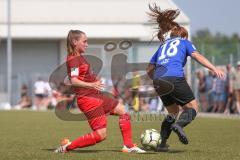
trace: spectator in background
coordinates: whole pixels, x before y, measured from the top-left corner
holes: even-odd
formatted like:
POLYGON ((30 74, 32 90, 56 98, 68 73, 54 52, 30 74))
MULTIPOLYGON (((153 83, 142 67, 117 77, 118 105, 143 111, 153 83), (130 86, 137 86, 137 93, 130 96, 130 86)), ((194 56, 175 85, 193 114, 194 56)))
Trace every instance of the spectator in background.
POLYGON ((149 111, 154 111, 152 112, 156 111, 155 112, 157 111, 159 102, 159 99, 156 95, 155 97, 151 97, 149 100, 149 111))
POLYGON ((236 98, 236 109, 239 114, 240 112, 240 60, 239 62, 238 60, 237 65, 236 71, 233 76, 234 81, 233 85, 234 95, 236 98))
POLYGON ((208 71, 208 74, 205 78, 205 83, 206 97, 207 103, 208 107, 207 105, 207 110, 205 111, 210 112, 213 108, 213 96, 214 98, 213 87, 214 79, 215 77, 211 71, 208 71))
POLYGON ((23 84, 21 87, 21 92, 20 90, 21 94, 21 98, 28 95, 28 88, 26 84, 23 84))
MULTIPOLYGON (((216 78, 215 80, 214 93, 214 101, 213 112, 215 112, 222 113, 224 110, 224 108, 226 100, 226 78, 224 79, 220 79, 216 78)), ((224 70, 222 69, 221 69, 222 71, 224 70)))
POLYGON ((48 82, 43 81, 43 80, 40 76, 36 82, 35 81, 34 88, 34 92, 35 96, 33 109, 36 110, 46 110, 48 106, 49 102, 48 98, 49 92, 50 91, 49 88, 50 88, 48 84, 46 83, 48 82))
POLYGON ((133 74, 132 84, 131 88, 132 92, 132 100, 133 98, 132 103, 133 108, 135 111, 139 111, 140 108, 141 110, 140 105, 139 92, 139 88, 141 85, 141 81, 139 73, 136 71, 134 71, 133 74))
POLYGON ((148 103, 147 103, 145 98, 141 97, 142 98, 139 98, 140 103, 139 101, 140 105, 140 108, 141 106, 140 110, 145 112, 149 111, 149 107, 148 103))
POLYGON ((69 109, 72 108, 70 109, 76 108, 76 104, 73 102, 75 102, 74 99, 75 96, 73 95, 62 93, 55 90, 52 91, 52 95, 51 102, 52 106, 56 108, 56 106, 58 110, 63 110, 67 108, 69 109))
POLYGON ((197 75, 199 81, 198 84, 198 88, 199 98, 201 110, 204 112, 207 110, 207 104, 206 93, 206 89, 205 76, 203 71, 199 71, 198 70, 197 75))
POLYGON ((226 64, 226 87, 227 95, 226 95, 227 97, 225 110, 224 112, 225 114, 234 113, 233 104, 234 106, 234 100, 233 85, 233 81, 234 71, 232 66, 230 65, 232 64, 228 64, 227 66, 226 64))
POLYGON ((21 88, 21 98, 17 105, 16 104, 15 109, 23 109, 30 108, 32 105, 32 101, 30 97, 28 95, 28 88, 26 84, 23 84, 21 88))
POLYGON ((45 93, 44 98, 44 108, 45 110, 49 108, 52 104, 51 101, 52 103, 52 88, 50 86, 48 81, 44 81, 45 86, 44 84, 45 89, 44 87, 45 92, 44 95, 45 93))
POLYGON ((71 88, 70 86, 66 86, 67 83, 68 85, 68 81, 66 84, 64 82, 60 82, 58 88, 52 90, 51 93, 51 104, 52 108, 56 108, 60 110, 63 110, 67 108, 70 109, 70 108, 72 109, 77 107, 77 105, 74 100, 75 96, 71 93, 71 88))

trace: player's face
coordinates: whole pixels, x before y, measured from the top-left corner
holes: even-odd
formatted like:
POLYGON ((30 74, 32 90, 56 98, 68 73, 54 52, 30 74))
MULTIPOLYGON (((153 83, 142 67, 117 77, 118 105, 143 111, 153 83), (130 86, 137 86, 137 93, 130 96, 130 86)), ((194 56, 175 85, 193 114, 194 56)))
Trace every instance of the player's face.
POLYGON ((85 52, 88 46, 88 40, 86 35, 85 34, 81 34, 80 38, 79 39, 75 41, 76 49, 78 52, 83 53, 85 52))

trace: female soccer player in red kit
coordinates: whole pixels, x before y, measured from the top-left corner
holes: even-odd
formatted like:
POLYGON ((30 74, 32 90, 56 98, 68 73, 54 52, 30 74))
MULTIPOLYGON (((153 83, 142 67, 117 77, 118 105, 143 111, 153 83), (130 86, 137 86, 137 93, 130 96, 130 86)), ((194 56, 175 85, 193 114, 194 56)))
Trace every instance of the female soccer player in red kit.
POLYGON ((88 46, 87 36, 84 32, 77 30, 70 30, 67 37, 67 51, 68 49, 67 64, 68 76, 70 80, 74 92, 77 98, 77 102, 80 109, 86 116, 88 118, 88 122, 93 131, 92 132, 79 137, 71 142, 67 139, 64 139, 59 147, 54 151, 57 153, 63 153, 79 148, 87 147, 93 145, 102 141, 106 138, 106 126, 107 122, 106 115, 108 113, 119 116, 119 124, 123 139, 124 145, 122 151, 127 152, 144 153, 145 151, 133 145, 132 138, 132 132, 130 116, 125 110, 123 105, 116 100, 112 98, 108 97, 104 95, 100 92, 103 88, 103 84, 97 79, 95 74, 93 74, 91 70, 90 65, 86 60, 83 55, 83 54, 88 46))

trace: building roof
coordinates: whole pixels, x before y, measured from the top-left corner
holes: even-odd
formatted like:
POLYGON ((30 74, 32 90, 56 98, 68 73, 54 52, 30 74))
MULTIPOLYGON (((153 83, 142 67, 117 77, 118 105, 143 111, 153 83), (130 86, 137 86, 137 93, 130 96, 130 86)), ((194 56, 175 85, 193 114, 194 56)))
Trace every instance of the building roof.
MULTIPOLYGON (((141 38, 145 34, 149 34, 149 32, 144 31, 148 25, 148 20, 149 18, 147 14, 149 2, 155 2, 148 0, 12 0, 12 35, 16 38, 62 38, 66 36, 66 32, 73 27, 86 31, 86 30, 92 32, 91 37, 94 38, 99 37, 103 34, 104 37, 111 37, 120 38, 124 37, 123 33, 129 26, 129 33, 125 33, 128 35, 131 34, 136 35, 136 38, 141 38), (118 31, 120 32, 114 34, 109 30, 118 31), (110 31, 109 33, 104 31, 110 31), (100 31, 103 33, 98 33, 100 31), (54 32, 56 33, 49 33, 54 32)), ((3 30, 2 36, 6 36, 6 22, 7 18, 6 4, 6 0, 0 0, 0 29, 3 30)), ((156 0, 157 4, 163 9, 170 8, 178 8, 171 0, 156 0)), ((189 19, 182 11, 180 16, 175 20, 181 24, 188 25, 189 23, 189 19)))

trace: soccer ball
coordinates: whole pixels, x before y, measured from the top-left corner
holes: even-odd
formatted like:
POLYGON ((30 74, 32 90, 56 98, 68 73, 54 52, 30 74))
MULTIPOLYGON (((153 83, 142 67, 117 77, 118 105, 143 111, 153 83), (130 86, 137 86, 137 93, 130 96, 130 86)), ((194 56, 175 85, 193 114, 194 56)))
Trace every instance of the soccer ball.
POLYGON ((144 131, 141 135, 141 143, 144 148, 144 149, 149 150, 154 150, 158 147, 156 146, 161 143, 161 138, 160 134, 157 130, 153 129, 148 129, 144 131))

